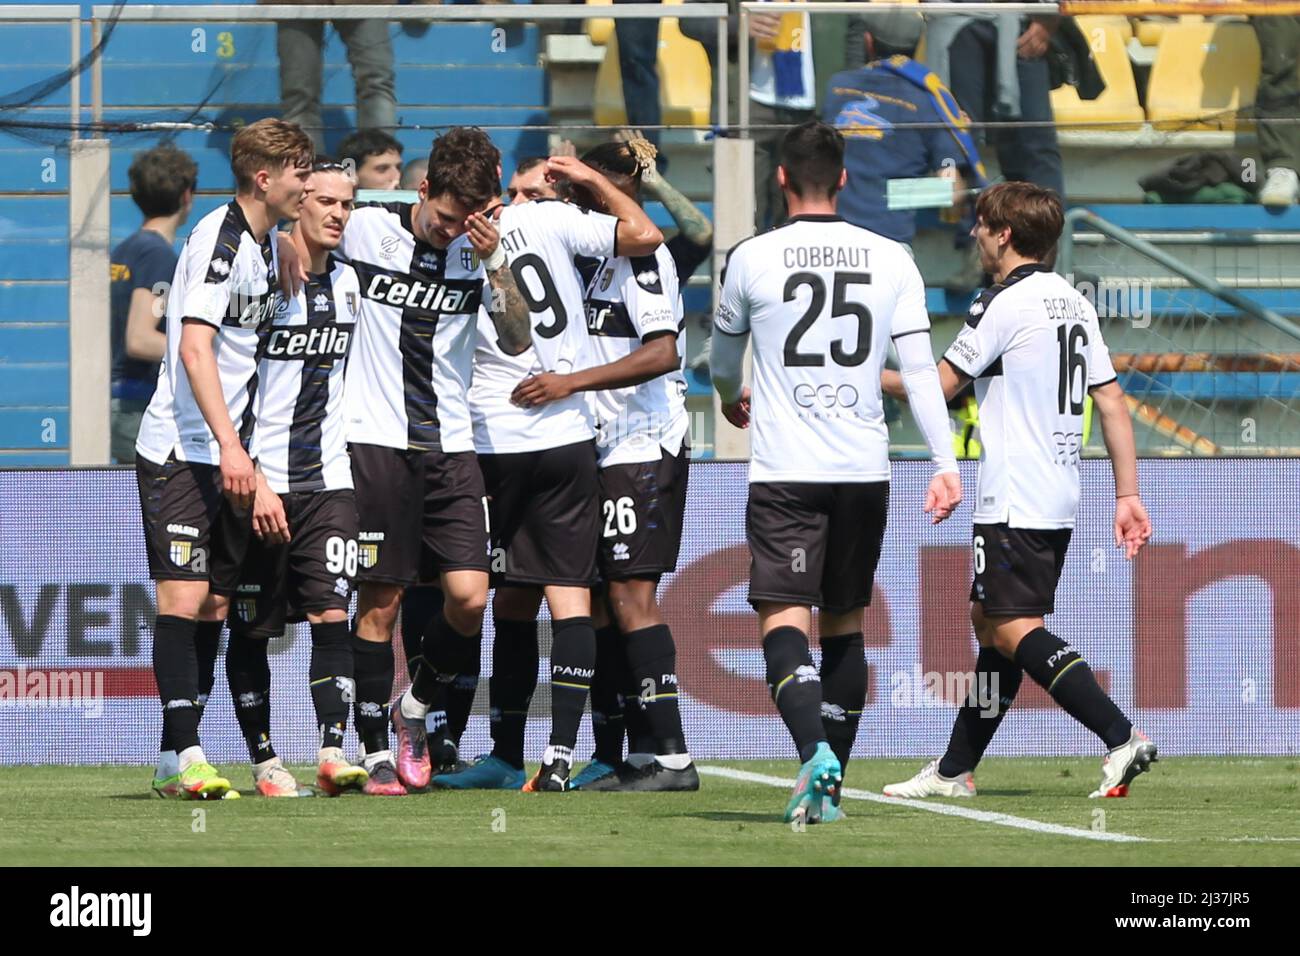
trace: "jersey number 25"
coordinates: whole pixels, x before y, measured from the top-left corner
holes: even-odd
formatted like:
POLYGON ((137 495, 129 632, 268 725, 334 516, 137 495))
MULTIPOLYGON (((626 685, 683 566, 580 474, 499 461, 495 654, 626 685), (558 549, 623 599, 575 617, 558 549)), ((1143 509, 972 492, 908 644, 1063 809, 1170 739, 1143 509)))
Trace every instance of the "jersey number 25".
MULTIPOLYGON (((864 304, 847 300, 848 286, 871 284, 870 273, 837 273, 833 277, 833 288, 831 317, 854 316, 858 319, 856 344, 846 352, 844 339, 832 342, 829 350, 832 361, 841 366, 852 367, 862 364, 870 353, 873 326, 871 312, 864 304)), ((807 311, 791 329, 785 341, 783 358, 785 367, 820 367, 825 365, 825 355, 798 351, 800 341, 822 314, 826 303, 826 285, 818 273, 800 272, 789 275, 784 288, 784 302, 794 301, 799 287, 808 286, 812 294, 807 311)))

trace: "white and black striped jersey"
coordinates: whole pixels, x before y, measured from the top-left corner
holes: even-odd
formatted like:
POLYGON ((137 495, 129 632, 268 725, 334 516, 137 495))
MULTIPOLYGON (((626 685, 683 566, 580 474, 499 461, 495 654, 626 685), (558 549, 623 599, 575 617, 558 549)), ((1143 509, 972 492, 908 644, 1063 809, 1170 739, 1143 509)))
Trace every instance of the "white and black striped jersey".
POLYGON ((511 404, 510 395, 518 382, 546 371, 566 373, 591 365, 582 283, 574 263, 576 257, 602 258, 615 256, 617 218, 555 200, 539 200, 505 207, 497 224, 510 269, 531 313, 532 347, 517 356, 510 356, 499 347, 496 330, 485 307, 480 313, 470 403, 474 432, 474 448, 480 453, 508 453, 543 450, 593 438, 593 415, 586 393, 576 393, 561 401, 526 409, 511 404))
POLYGON ((324 274, 310 276, 298 294, 276 311, 259 366, 259 385, 250 454, 257 461, 271 489, 279 494, 353 488, 352 473, 346 445, 343 407, 345 366, 361 309, 359 279, 351 266, 331 256, 324 274))
POLYGON ((412 231, 411 203, 361 203, 354 210, 338 251, 357 271, 362 295, 362 311, 345 386, 345 409, 348 441, 414 450, 469 451, 473 446, 466 396, 471 380, 476 319, 484 293, 484 272, 466 236, 457 237, 444 251, 417 239, 412 231))
POLYGON ((648 340, 670 334, 676 343, 679 364, 677 369, 639 385, 594 393, 600 466, 660 460, 661 449, 677 456, 687 436, 688 420, 684 398, 687 386, 682 370, 684 317, 676 266, 667 246, 661 245, 653 254, 641 257, 619 257, 601 260, 578 260, 579 272, 587 279, 585 306, 594 366, 622 360, 648 340))
POLYGON ((1083 414, 1088 390, 1117 379, 1093 305, 1065 279, 1040 264, 1027 264, 1012 271, 1004 281, 984 291, 972 305, 967 320, 943 358, 955 368, 975 380, 982 452, 973 520, 977 523, 1002 523, 1026 529, 1072 528, 1079 498, 1079 460, 1083 439, 1083 414))
POLYGON ((237 202, 233 201, 203 216, 189 235, 174 272, 166 313, 167 352, 161 365, 156 390, 143 418, 137 441, 137 452, 146 459, 162 465, 173 452, 178 460, 219 465, 219 447, 196 402, 178 353, 183 319, 199 320, 218 328, 213 347, 227 410, 245 445, 251 431, 259 354, 278 299, 276 288, 277 256, 274 233, 258 242, 237 202))
POLYGON ((740 243, 729 253, 714 329, 725 336, 752 333, 753 379, 751 406, 751 482, 867 482, 890 479, 888 432, 883 413, 880 376, 892 337, 930 331, 923 281, 905 246, 832 215, 802 215, 740 243))

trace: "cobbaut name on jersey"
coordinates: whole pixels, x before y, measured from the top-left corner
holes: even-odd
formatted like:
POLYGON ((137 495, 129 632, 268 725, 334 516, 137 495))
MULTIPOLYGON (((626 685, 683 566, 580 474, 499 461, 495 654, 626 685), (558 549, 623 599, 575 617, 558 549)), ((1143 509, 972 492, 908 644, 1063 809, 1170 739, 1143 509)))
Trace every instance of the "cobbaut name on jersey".
POLYGON ((451 288, 441 283, 428 283, 417 280, 408 282, 396 279, 388 274, 373 275, 365 292, 367 298, 394 306, 414 308, 427 311, 456 312, 477 310, 477 288, 451 288))
POLYGON ((868 261, 868 248, 862 247, 828 246, 801 246, 789 247, 784 250, 784 264, 786 268, 866 268, 868 261))
POLYGON ((307 329, 277 328, 270 333, 265 356, 274 359, 286 359, 329 356, 344 357, 347 353, 351 332, 331 325, 307 329))

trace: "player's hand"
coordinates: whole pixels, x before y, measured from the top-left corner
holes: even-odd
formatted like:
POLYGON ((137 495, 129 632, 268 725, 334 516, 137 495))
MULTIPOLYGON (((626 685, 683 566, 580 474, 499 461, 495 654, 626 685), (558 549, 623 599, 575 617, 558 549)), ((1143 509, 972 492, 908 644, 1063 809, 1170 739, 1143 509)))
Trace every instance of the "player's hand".
POLYGON ((223 492, 240 510, 248 510, 253 504, 256 487, 256 478, 253 464, 247 453, 236 439, 221 446, 220 457, 220 471, 222 476, 223 492))
POLYGON ((493 220, 483 213, 473 213, 466 220, 467 235, 472 246, 480 259, 488 259, 496 250, 500 240, 499 233, 493 220))
POLYGON ((959 474, 950 472, 934 475, 928 488, 923 511, 931 516, 931 524, 938 524, 953 514, 964 496, 959 474))
POLYGON ((583 185, 593 182, 598 175, 595 170, 574 156, 556 156, 547 159, 546 179, 552 183, 567 181, 576 185, 583 185))
POLYGON ((562 139, 555 148, 552 154, 553 156, 572 157, 577 157, 577 149, 574 143, 567 139, 562 139))
POLYGON ((749 427, 750 417, 751 389, 743 386, 740 398, 735 403, 721 403, 721 410, 726 420, 736 428, 745 429, 749 427))
POLYGON ((308 278, 308 263, 302 260, 289 234, 276 232, 279 271, 278 280, 281 293, 287 298, 296 296, 308 278))
POLYGON ((1045 55, 1050 44, 1051 33, 1045 25, 1038 21, 1031 21, 1025 30, 1017 40, 1017 55, 1023 59, 1037 59, 1045 55))
POLYGON ((1151 522, 1144 506, 1137 495, 1129 495, 1116 500, 1114 527, 1116 547, 1124 547, 1126 559, 1133 559, 1153 534, 1151 522))
POLYGON ((516 386, 511 395, 511 402, 523 408, 535 407, 566 398, 575 392, 571 376, 564 374, 548 372, 525 379, 516 386))
POLYGON ((253 530, 259 539, 269 544, 285 544, 291 539, 282 500, 279 495, 270 489, 263 475, 259 472, 257 476, 257 485, 253 507, 253 530))
POLYGON ((780 15, 757 13, 751 13, 749 20, 749 33, 752 39, 774 43, 780 35, 780 15))

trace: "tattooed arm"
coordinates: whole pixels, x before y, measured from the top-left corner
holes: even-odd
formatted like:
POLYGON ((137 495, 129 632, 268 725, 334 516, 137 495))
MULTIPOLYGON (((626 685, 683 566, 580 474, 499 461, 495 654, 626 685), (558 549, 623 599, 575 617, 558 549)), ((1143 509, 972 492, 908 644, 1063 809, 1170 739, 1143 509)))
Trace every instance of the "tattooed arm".
POLYGON ((508 355, 519 355, 532 345, 530 311, 505 260, 505 252, 499 248, 499 234, 493 221, 486 216, 476 213, 468 218, 468 234, 471 242, 483 263, 492 292, 488 313, 496 329, 500 346, 508 355))

